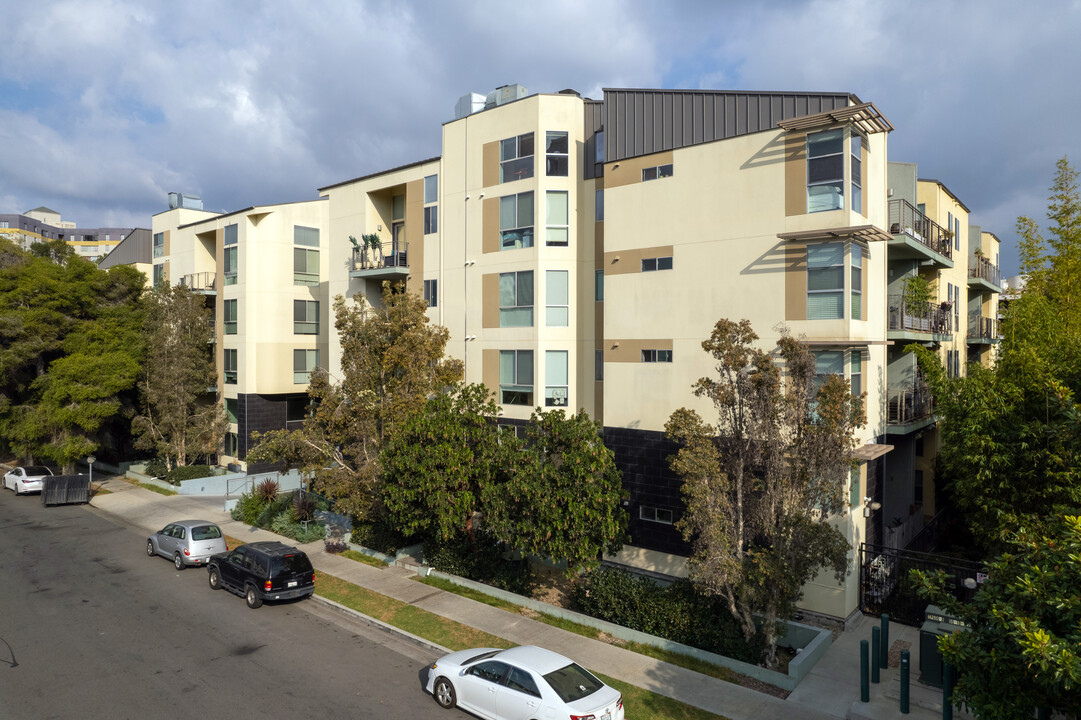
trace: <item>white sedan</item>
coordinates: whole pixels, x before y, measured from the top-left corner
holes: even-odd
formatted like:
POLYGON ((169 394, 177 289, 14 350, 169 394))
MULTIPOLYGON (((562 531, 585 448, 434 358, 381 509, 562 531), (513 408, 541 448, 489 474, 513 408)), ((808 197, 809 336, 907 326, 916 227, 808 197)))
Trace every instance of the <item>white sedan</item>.
POLYGON ((535 646, 523 646, 505 650, 481 648, 451 653, 430 666, 426 689, 441 707, 450 709, 456 706, 489 720, 525 720, 568 717, 574 720, 624 720, 624 710, 621 694, 566 657, 535 646))
POLYGON ((54 476, 48 467, 41 466, 19 466, 4 475, 4 487, 13 490, 17 495, 32 492, 41 492, 44 478, 54 476))

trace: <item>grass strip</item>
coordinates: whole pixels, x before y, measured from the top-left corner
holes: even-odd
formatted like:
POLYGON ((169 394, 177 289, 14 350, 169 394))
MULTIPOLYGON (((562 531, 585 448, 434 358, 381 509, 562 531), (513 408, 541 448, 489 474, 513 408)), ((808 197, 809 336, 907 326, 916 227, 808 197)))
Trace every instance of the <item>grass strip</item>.
POLYGON ((704 718, 718 718, 728 720, 723 716, 714 714, 702 709, 651 691, 643 689, 598 673, 593 672, 598 678, 621 693, 623 697, 624 706, 627 717, 673 720, 696 720, 704 718))
POLYGON ((177 491, 163 488, 154 484, 138 482, 134 482, 132 483, 140 487, 157 493, 166 496, 172 496, 180 494, 177 491))
POLYGON ((389 565, 380 559, 373 557, 352 549, 348 549, 340 553, 340 555, 349 559, 377 568, 384 568, 389 565))

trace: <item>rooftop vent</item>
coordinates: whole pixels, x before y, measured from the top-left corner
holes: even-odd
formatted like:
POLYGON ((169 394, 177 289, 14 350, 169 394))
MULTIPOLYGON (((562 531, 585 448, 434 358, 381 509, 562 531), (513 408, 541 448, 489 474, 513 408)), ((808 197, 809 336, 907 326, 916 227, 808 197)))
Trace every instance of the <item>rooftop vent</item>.
POLYGON ((169 208, 172 209, 182 208, 186 209, 203 210, 203 205, 200 196, 182 193, 170 192, 168 197, 169 199, 169 208))

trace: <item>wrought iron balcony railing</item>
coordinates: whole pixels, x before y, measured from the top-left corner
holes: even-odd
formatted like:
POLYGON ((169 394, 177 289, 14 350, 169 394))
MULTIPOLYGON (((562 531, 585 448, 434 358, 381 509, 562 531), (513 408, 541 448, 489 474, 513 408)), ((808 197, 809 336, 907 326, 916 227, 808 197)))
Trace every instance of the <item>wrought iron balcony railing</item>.
POLYGON ((916 302, 902 295, 890 295, 888 299, 888 330, 936 334, 952 334, 953 320, 952 304, 946 302, 938 304, 930 302, 916 302))
POLYGON ((353 248, 351 262, 353 271, 374 270, 389 268, 408 268, 408 243, 403 241, 387 241, 374 248, 362 245, 353 248))
POLYGON ((902 425, 931 417, 934 411, 934 399, 929 387, 922 380, 918 380, 908 387, 888 390, 887 395, 887 423, 891 425, 902 425))
POLYGON ((950 231, 941 227, 905 200, 890 200, 889 205, 889 220, 890 230, 893 235, 906 235, 946 258, 952 259, 952 235, 950 231))
POLYGON ((969 270, 969 277, 984 280, 997 287, 1001 287, 1001 275, 998 267, 990 262, 987 258, 976 256, 974 264, 970 265, 969 270))

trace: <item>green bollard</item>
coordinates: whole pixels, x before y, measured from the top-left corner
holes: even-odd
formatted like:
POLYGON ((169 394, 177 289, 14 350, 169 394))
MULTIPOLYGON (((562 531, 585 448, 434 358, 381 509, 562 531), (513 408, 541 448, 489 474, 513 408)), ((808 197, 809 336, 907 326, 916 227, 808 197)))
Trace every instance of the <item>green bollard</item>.
POLYGON ((900 654, 900 712, 903 714, 909 714, 910 665, 910 654, 908 650, 902 650, 900 654))
POLYGON ((881 615, 881 669, 888 669, 889 641, 889 615, 883 612, 881 615))
POLYGON ((952 720, 953 715, 952 698, 954 671, 953 665, 943 662, 943 705, 942 714, 943 720, 952 720))
POLYGON ((869 649, 867 640, 860 640, 860 701, 864 703, 869 703, 869 670, 868 666, 869 662, 869 649))
POLYGON ((880 659, 881 655, 880 632, 880 627, 872 627, 872 634, 871 661, 870 665, 871 669, 871 682, 877 684, 880 680, 880 659))

